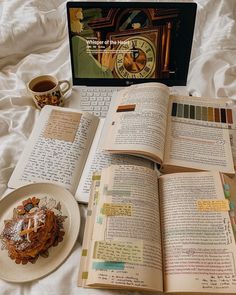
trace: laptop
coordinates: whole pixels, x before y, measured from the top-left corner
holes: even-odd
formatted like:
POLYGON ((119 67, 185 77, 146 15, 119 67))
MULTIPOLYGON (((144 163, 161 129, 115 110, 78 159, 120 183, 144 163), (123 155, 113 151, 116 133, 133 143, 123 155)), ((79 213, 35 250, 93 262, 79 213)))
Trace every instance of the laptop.
POLYGON ((187 88, 180 88, 186 85, 193 37, 197 5, 194 3, 146 2, 88 2, 67 2, 67 8, 68 30, 69 34, 71 65, 73 85, 79 87, 80 106, 82 110, 91 112, 100 117, 105 117, 114 91, 126 86, 138 83, 153 82, 160 82, 174 89, 183 91, 187 88))

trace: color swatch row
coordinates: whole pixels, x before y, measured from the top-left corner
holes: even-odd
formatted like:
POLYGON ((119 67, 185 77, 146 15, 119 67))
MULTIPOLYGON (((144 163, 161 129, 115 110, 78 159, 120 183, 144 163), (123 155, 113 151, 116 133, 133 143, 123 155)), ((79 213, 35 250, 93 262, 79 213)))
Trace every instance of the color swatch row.
POLYGON ((232 109, 220 108, 216 108, 204 106, 199 106, 186 104, 176 103, 174 102, 172 105, 172 113, 171 113, 173 117, 177 117, 189 119, 199 120, 211 122, 224 123, 233 124, 233 120, 232 109))

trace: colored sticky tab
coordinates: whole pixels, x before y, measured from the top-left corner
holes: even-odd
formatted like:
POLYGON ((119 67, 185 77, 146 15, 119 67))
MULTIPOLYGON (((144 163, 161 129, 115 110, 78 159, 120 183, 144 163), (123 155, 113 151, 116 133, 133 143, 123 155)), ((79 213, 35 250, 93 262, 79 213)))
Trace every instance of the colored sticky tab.
POLYGON ((123 262, 110 262, 107 261, 103 262, 93 262, 92 267, 93 269, 98 270, 124 270, 125 266, 125 263, 123 262))
POLYGON ((82 279, 88 279, 88 272, 82 272, 82 279))
POLYGON ((132 204, 127 204, 109 203, 104 203, 102 208, 101 211, 102 214, 108 216, 131 216, 132 214, 132 204))
POLYGON ((229 204, 231 210, 234 210, 235 208, 235 204, 232 200, 229 204))
POLYGON ((225 199, 214 200, 210 199, 205 199, 207 200, 197 200, 197 207, 199 211, 208 212, 218 212, 229 211, 229 201, 225 199))
POLYGON ((236 232, 236 224, 232 224, 233 230, 235 234, 236 232))
POLYGON ((224 183, 223 188, 224 186, 224 190, 230 190, 230 187, 228 183, 224 183))
POLYGON ((143 261, 143 245, 142 241, 136 242, 132 242, 112 241, 96 241, 94 247, 93 258, 111 262, 119 262, 138 263, 142 263, 143 261))
POLYGON ((106 195, 107 195, 108 190, 108 186, 106 185, 104 185, 103 190, 103 194, 106 195))
POLYGON ((134 111, 136 107, 136 105, 134 104, 129 104, 127 105, 119 105, 116 111, 117 112, 127 112, 134 111))
POLYGON ((89 209, 87 211, 87 216, 91 216, 92 215, 92 211, 93 210, 89 209))
POLYGON ((88 250, 87 249, 83 249, 82 252, 82 256, 87 256, 88 250))
POLYGON ((100 180, 101 179, 101 175, 97 175, 95 173, 92 177, 92 180, 100 180))
POLYGON ((127 196, 127 197, 131 196, 131 191, 121 190, 108 190, 108 187, 106 186, 104 186, 103 193, 105 195, 120 196, 127 196))
POLYGON ((95 221, 99 224, 102 224, 103 222, 103 217, 102 216, 98 216, 97 219, 97 221, 95 221))
POLYGON ((230 198, 231 196, 230 191, 226 190, 224 190, 225 199, 226 198, 230 198))

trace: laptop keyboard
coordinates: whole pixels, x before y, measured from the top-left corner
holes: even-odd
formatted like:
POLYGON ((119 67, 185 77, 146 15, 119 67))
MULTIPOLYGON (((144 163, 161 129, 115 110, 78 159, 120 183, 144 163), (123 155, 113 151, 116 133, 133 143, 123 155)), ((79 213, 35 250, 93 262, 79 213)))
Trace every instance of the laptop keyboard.
POLYGON ((107 112, 110 104, 111 98, 114 92, 119 90, 121 88, 111 87, 84 87, 81 92, 80 96, 81 100, 81 107, 83 111, 86 111, 92 113, 97 116, 102 117, 106 117, 107 112))

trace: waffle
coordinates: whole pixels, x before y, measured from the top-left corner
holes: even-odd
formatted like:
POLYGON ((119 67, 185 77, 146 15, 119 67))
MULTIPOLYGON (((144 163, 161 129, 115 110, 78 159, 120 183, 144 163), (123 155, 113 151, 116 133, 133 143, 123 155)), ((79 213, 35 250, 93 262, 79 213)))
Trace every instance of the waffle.
POLYGON ((23 264, 30 262, 34 263, 40 255, 45 257, 48 256, 48 249, 52 246, 56 246, 63 238, 64 233, 61 229, 60 219, 54 213, 52 210, 45 208, 32 207, 28 213, 25 209, 22 213, 22 206, 18 206, 17 210, 18 213, 11 219, 5 221, 5 225, 1 235, 1 239, 5 249, 7 249, 9 257, 14 260, 18 264, 22 263, 23 264))

